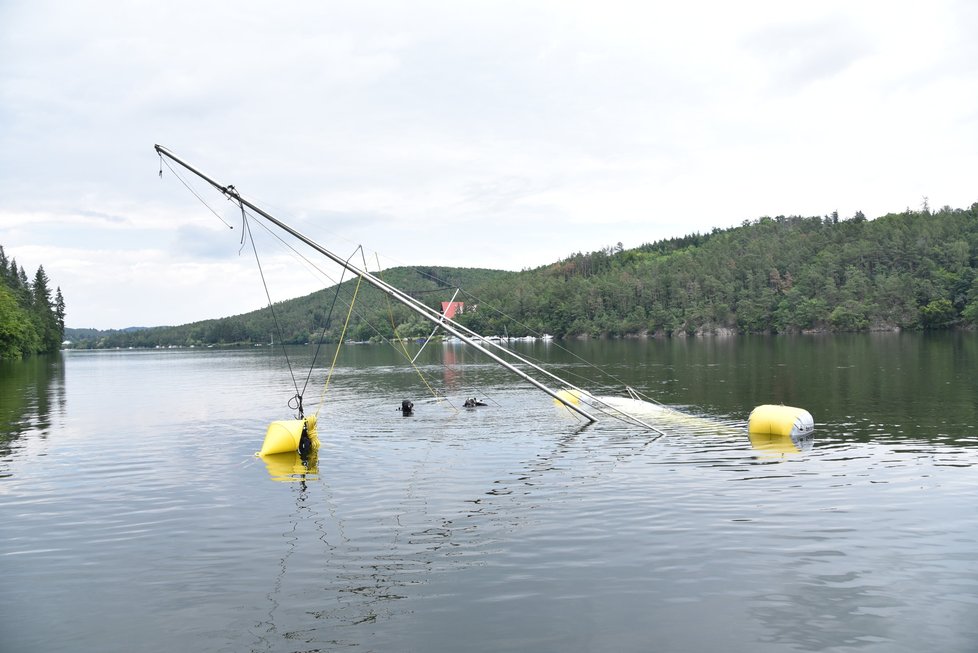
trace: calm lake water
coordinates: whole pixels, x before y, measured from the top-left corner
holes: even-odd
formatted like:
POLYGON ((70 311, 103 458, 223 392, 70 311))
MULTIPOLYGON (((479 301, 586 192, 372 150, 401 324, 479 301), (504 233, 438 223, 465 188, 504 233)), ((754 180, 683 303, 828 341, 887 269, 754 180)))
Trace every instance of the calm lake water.
MULTIPOLYGON (((577 356, 665 403, 706 419, 669 425, 663 437, 609 419, 585 427, 541 393, 461 346, 429 345, 417 360, 424 380, 385 346, 343 347, 320 413, 322 449, 310 468, 266 464, 254 456, 270 420, 291 418, 286 402, 294 389, 281 349, 67 352, 54 359, 0 364, 0 648, 4 651, 561 651, 978 651, 978 334, 886 334, 880 335, 591 342, 522 344, 523 351, 552 363, 558 373, 592 378, 591 389, 614 385, 577 356), (766 402, 806 407, 816 419, 815 437, 799 450, 754 448, 745 431, 750 409, 766 402), (458 405, 468 396, 488 399, 488 407, 462 411, 431 397, 428 384, 458 405), (416 416, 404 419, 395 409, 404 397, 415 401, 416 416)), ((317 368, 306 392, 307 413, 315 412, 327 372, 317 368)), ((302 386, 312 347, 288 351, 302 386)))

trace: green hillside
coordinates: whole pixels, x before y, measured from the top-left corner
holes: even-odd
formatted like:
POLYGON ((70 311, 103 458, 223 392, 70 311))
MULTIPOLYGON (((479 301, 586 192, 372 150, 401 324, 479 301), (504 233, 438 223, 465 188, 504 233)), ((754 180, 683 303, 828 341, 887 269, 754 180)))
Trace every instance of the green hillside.
MULTIPOLYGON (((849 221, 832 217, 765 217, 739 227, 644 245, 631 251, 614 248, 574 256, 518 277, 515 283, 491 285, 480 292, 483 300, 513 317, 556 335, 611 335, 731 332, 744 333, 783 333, 809 330, 856 331, 875 329, 942 329, 978 323, 978 202, 966 210, 950 209, 890 214, 869 222, 859 213, 849 221)), ((475 317, 487 319, 481 326, 491 332, 500 324, 481 312, 475 317)))
MULTIPOLYGON (((853 218, 781 216, 744 222, 741 226, 650 243, 628 251, 619 246, 574 255, 550 265, 518 273, 464 268, 397 268, 384 272, 384 279, 437 309, 460 286, 468 310, 458 319, 480 333, 516 336, 547 333, 560 337, 586 336, 675 335, 703 333, 785 333, 811 331, 974 328, 978 320, 978 203, 967 209, 908 211, 868 220, 859 212, 853 218)), ((242 315, 180 326, 121 332, 101 332, 95 337, 81 340, 81 346, 143 346, 267 342, 274 332, 276 341, 303 343, 319 339, 336 287, 275 305, 281 336, 268 309, 242 315)), ((429 324, 366 284, 361 288, 347 338, 359 340, 393 336, 391 313, 399 336, 411 337, 429 334, 429 324)), ((338 339, 355 281, 343 283, 326 338, 338 339)))

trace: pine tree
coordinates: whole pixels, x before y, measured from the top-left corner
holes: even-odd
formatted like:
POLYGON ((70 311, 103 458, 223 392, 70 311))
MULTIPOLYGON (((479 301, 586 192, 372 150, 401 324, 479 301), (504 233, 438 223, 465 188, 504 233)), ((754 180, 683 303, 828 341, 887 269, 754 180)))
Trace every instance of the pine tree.
POLYGON ((65 320, 65 304, 60 287, 59 285, 56 290, 55 311, 58 327, 59 340, 63 342, 64 338, 65 320))
POLYGON ((20 281, 18 275, 18 267, 15 258, 10 258, 9 268, 7 273, 9 286, 14 292, 19 292, 20 286, 20 281))
POLYGON ((32 312, 41 340, 42 351, 51 352, 57 350, 63 340, 62 331, 58 325, 58 319, 55 311, 51 304, 49 285, 49 280, 42 266, 38 267, 32 286, 33 301, 32 312))
POLYGON ((42 266, 39 266, 35 275, 32 288, 33 292, 33 304, 35 312, 39 314, 50 311, 51 307, 50 289, 48 288, 49 280, 42 266))
MULTIPOLYGON (((32 290, 23 266, 20 266, 17 272, 17 287, 20 297, 19 297, 22 305, 25 309, 30 308, 33 302, 32 295, 32 290)), ((15 263, 12 267, 16 270, 17 268, 15 263)))

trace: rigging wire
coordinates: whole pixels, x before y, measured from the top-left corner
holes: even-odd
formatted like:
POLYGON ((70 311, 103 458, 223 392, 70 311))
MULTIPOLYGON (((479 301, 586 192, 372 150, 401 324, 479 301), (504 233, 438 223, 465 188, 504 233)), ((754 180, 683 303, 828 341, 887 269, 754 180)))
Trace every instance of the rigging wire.
MULTIPOLYGON (((444 319, 440 319, 438 323, 436 324, 418 352, 417 352, 411 360, 413 364, 415 362, 428 343, 434 336, 444 322, 444 319)), ((449 301, 450 306, 458 295, 459 289, 456 289, 452 297, 449 301)), ((448 307, 442 313, 443 318, 447 315, 448 307)))
POLYGON ((215 210, 209 205, 190 183, 185 180, 171 165, 169 161, 163 158, 162 154, 159 155, 161 163, 160 172, 160 177, 162 177, 162 167, 164 163, 170 171, 199 201, 227 227, 233 230, 233 226, 229 223, 215 210))
MULTIPOLYGON (((304 394, 310 379, 328 328, 330 326, 332 314, 336 303, 345 274, 347 270, 344 268, 339 281, 336 285, 336 290, 322 329, 321 335, 308 373, 303 388, 302 393, 304 394)), ((353 257, 357 250, 355 250, 347 260, 347 264, 353 257)), ((342 335, 337 347, 337 353, 342 340, 342 335)), ((344 326, 343 332, 345 336, 346 325, 344 326)), ((354 304, 351 300, 351 312, 354 304)), ((362 251, 362 247, 358 246, 358 250, 362 251)), ((356 293, 353 294, 355 300, 356 293)), ((317 416, 319 411, 317 408, 317 416)))
MULTIPOLYGON (((497 314, 524 328, 529 332, 538 336, 542 335, 536 330, 512 316, 488 303, 483 302, 477 297, 463 288, 458 284, 454 284, 422 270, 420 267, 411 265, 394 257, 386 255, 384 256, 400 266, 412 269, 419 275, 446 287, 458 287, 462 294, 469 300, 488 308, 497 314)), ((597 372, 602 376, 626 388, 630 387, 625 382, 625 381, 566 348, 554 342, 556 347, 576 360, 597 372)), ((581 381, 592 382, 589 378, 574 372, 567 372, 568 375, 581 381)), ((642 393, 635 391, 643 399, 655 404, 665 406, 659 401, 642 393)), ((540 364, 546 361, 524 354, 520 354, 525 358, 533 363, 540 364)), ((499 351, 507 351, 504 347, 499 351)))
MULTIPOLYGON (((320 337, 319 343, 301 392, 297 390, 296 394, 290 401, 289 406, 294 409, 301 407, 301 402, 310 381, 321 346, 324 341, 339 294, 343 289, 344 278, 347 270, 344 268, 338 281, 334 280, 330 275, 304 255, 261 221, 256 219, 252 213, 242 207, 245 213, 251 218, 248 222, 249 236, 252 222, 258 225, 277 240, 311 268, 315 270, 336 287, 336 291, 330 307, 327 319, 320 337)), ((378 328, 366 319, 366 315, 355 308, 357 291, 355 290, 350 302, 351 312, 355 313, 363 324, 367 325, 373 332, 394 349, 398 350, 393 341, 384 336, 378 328)), ((433 396, 439 399, 445 399, 457 413, 457 407, 448 399, 440 396, 433 388, 422 372, 415 366, 420 377, 433 396)), ((362 246, 358 246, 356 250, 346 259, 348 263, 359 250, 366 270, 366 261, 362 246)), ((339 340, 340 345, 345 340, 346 324, 339 340)), ((410 362, 410 357, 406 350, 401 352, 410 362)), ((280 330, 280 340, 284 342, 284 338, 280 330)), ((326 386, 328 387, 329 380, 327 379, 326 386)), ((317 410, 317 416, 322 405, 317 410)), ((236 194, 238 192, 232 188, 236 194)), ((348 316, 347 325, 350 318, 348 316)))
MULTIPOLYGON (((275 312, 260 261, 254 239, 251 233, 250 224, 247 218, 248 215, 246 211, 240 195, 233 185, 219 188, 224 193, 233 201, 236 200, 242 213, 243 227, 243 231, 247 230, 255 254, 266 295, 269 301, 269 306, 276 328, 279 332, 282 343, 284 353, 296 393, 294 397, 289 401, 289 406, 298 410, 300 418, 303 416, 303 407, 302 405, 303 393, 307 386, 312 372, 312 367, 310 370, 303 388, 302 392, 299 391, 293 368, 286 349, 282 330, 275 312)), ((224 224, 230 229, 234 228, 222 218, 201 196, 187 181, 182 178, 170 164, 169 161, 165 161, 160 152, 161 167, 160 165, 160 175, 162 178, 162 166, 165 162, 167 167, 202 204, 224 224)), ((613 375, 602 370, 593 364, 570 351, 557 345, 563 351, 599 372, 619 383, 625 383, 613 375)), ((400 343, 406 358, 408 358, 413 366, 434 396, 438 396, 428 383, 424 376, 411 359, 402 340, 396 335, 396 325, 393 325, 393 316, 391 311, 392 325, 395 329, 395 336, 400 343)), ((528 330, 533 333, 539 333, 527 325, 502 311, 493 307, 492 310, 498 314, 503 316, 528 330)), ((323 271, 299 253, 292 247, 286 243, 288 247, 305 261, 327 278, 330 278, 323 271)), ((444 285, 450 285, 445 282, 434 275, 424 272, 419 269, 415 268, 415 271, 421 276, 430 278, 439 282, 444 285)), ((634 396, 641 396, 650 402, 659 403, 655 400, 645 396, 626 385, 626 389, 634 396)), ((610 406, 605 407, 610 410, 612 415, 621 418, 630 416, 610 406)), ((517 355, 503 347, 498 347, 499 351, 510 353, 513 357, 517 355)), ((374 330, 379 335, 383 336, 375 327, 365 320, 363 321, 374 330)), ((477 299, 472 294, 460 289, 466 297, 477 299)), ((259 221, 257 223, 271 233, 272 233, 264 224, 259 221)), ((526 359, 529 363, 534 361, 533 357, 526 356, 526 359)), ((325 328, 320 340, 319 346, 321 346, 325 333, 325 328)), ((241 242, 243 250, 245 236, 243 232, 241 242)), ((584 379, 584 377, 573 373, 572 375, 578 378, 584 379)), ((285 243, 281 238, 275 235, 277 239, 281 242, 285 243)), ((609 414, 609 410, 602 410, 605 414, 609 414)), ((353 308, 352 302, 351 305, 350 314, 352 314, 353 308)), ((358 249, 362 251, 362 247, 358 246, 358 249)), ((600 401, 600 400, 592 396, 593 399, 600 401)), ((346 325, 344 325, 344 332, 345 334, 346 325)), ((537 363, 543 362, 536 359, 537 363)), ((335 305, 335 297, 332 305, 335 305)), ((349 321, 349 316, 348 314, 347 325, 349 321)), ((643 425, 640 421, 634 420, 643 425)), ((319 349, 317 346, 317 356, 319 349)), ((378 267, 379 265, 379 256, 378 258, 378 267)), ((361 320, 365 316, 361 316, 361 320)), ((338 287, 337 296, 339 291, 338 287)))
POLYGON ((290 408, 298 411, 298 418, 302 419, 304 415, 302 403, 302 394, 299 389, 284 340, 283 333, 276 314, 262 267, 255 242, 251 232, 250 225, 243 205, 239 200, 243 222, 243 239, 246 232, 252 246, 265 292, 269 303, 269 307, 276 330, 279 334, 283 351, 296 393, 289 403, 290 408))
MULTIPOLYGON (((330 308, 329 317, 321 335, 320 344, 322 344, 338 295, 342 289, 343 279, 346 272, 345 267, 341 275, 339 281, 337 281, 261 221, 254 219, 248 223, 254 222, 286 247, 300 259, 336 286, 333 303, 330 308)), ((398 350, 393 341, 385 336, 376 326, 366 319, 366 315, 355 308, 356 290, 350 301, 351 310, 355 313, 362 323, 366 325, 382 340, 410 360, 410 356, 406 352, 398 350)), ((451 401, 438 395, 419 369, 415 367, 422 381, 433 395, 439 399, 445 399, 456 411, 458 410, 451 401)), ((314 358, 301 393, 303 397, 307 388, 319 350, 317 346, 317 353, 314 358)), ((346 259, 348 263, 359 250, 366 270, 366 261, 362 246, 358 246, 356 250, 346 259)), ((256 218, 251 212, 247 212, 250 218, 256 218)), ((340 344, 344 339, 344 335, 340 336, 340 344)))
MULTIPOLYGON (((252 221, 257 224, 289 249, 298 257, 336 286, 336 290, 323 326, 319 341, 307 374, 302 390, 299 391, 296 383, 296 395, 289 402, 290 408, 298 409, 301 415, 303 411, 302 401, 310 380, 327 331, 330 325, 333 312, 346 272, 345 267, 341 273, 339 281, 334 281, 331 276, 297 250, 289 243, 283 239, 276 233, 267 227, 263 222, 256 220, 254 215, 240 204, 244 216, 244 214, 253 219, 245 224, 248 226, 248 235, 251 236, 250 225, 252 221)), ((285 340, 284 335, 276 320, 276 327, 279 331, 280 338, 284 352, 285 340)), ((356 250, 347 258, 347 263, 356 254, 356 250)), ((269 296, 269 306, 273 305, 269 296)), ((273 320, 274 318, 274 309, 272 308, 273 320)), ((266 295, 268 294, 267 285, 266 286, 266 295)), ((353 302, 351 300, 351 310, 353 306, 353 302)), ((286 352, 286 359, 288 363, 288 357, 286 352)), ((293 381, 295 385, 295 379, 293 374, 293 381)), ((254 241, 252 236, 252 242, 254 246, 254 241)), ((290 364, 290 374, 292 369, 290 364)), ((316 410, 318 415, 319 409, 316 410)))
MULTIPOLYGON (((390 296, 386 297, 395 337, 393 341, 389 339, 374 325, 366 319, 366 315, 359 311, 355 311, 361 322, 368 326, 377 336, 397 350, 396 342, 401 344, 400 352, 408 360, 413 362, 402 341, 396 334, 396 325, 394 325, 392 311, 390 308, 390 296)), ((319 267, 268 227, 263 221, 255 220, 254 222, 260 226, 268 233, 274 237, 308 265, 319 273, 330 282, 338 286, 342 283, 342 279, 338 282, 336 281, 319 267)), ((447 283, 433 275, 425 273, 418 269, 410 266, 404 266, 415 270, 420 276, 435 280, 435 281, 447 286, 447 283)), ((436 398, 438 397, 437 392, 433 390, 421 371, 415 365, 415 369, 436 398)), ((363 264, 363 269, 367 270, 369 267, 366 262, 365 252, 364 252, 361 244, 356 247, 361 253, 363 264)), ((475 297, 464 290, 458 289, 469 297, 475 297)), ((381 267, 378 254, 377 259, 378 271, 381 267)), ((347 259, 347 263, 354 254, 355 256, 356 249, 353 254, 347 259)), ((440 289, 430 290, 424 292, 434 292, 440 289)), ((236 194, 238 194, 237 190, 232 188, 236 194)), ((378 272, 378 278, 383 276, 378 272)), ((452 405, 457 412, 457 407, 452 405)), ((449 405, 452 402, 448 401, 449 405)), ((501 315, 501 312, 497 310, 501 315)))
MULTIPOLYGON (((642 393, 627 385, 625 381, 566 348, 554 343, 558 349, 613 381, 625 387, 629 394, 635 394, 643 400, 659 405, 664 406, 661 402, 642 393)), ((539 336, 543 335, 523 322, 490 304, 485 304, 474 295, 459 287, 459 291, 467 298, 477 303, 481 306, 485 305, 497 314, 539 336)), ((413 268, 417 274, 441 284, 449 285, 448 281, 426 272, 418 268, 413 268)), ((565 371, 566 375, 573 377, 582 381, 589 381, 590 379, 572 371, 565 371)), ((534 363, 541 364, 545 362, 528 354, 521 353, 521 356, 534 363)))
MULTIPOLYGON (((664 436, 662 431, 644 422, 633 415, 611 405, 594 395, 588 393, 592 408, 596 409, 604 414, 622 421, 651 429, 664 436)), ((624 386, 633 399, 640 397, 648 402, 663 406, 660 402, 645 396, 616 377, 570 351, 557 345, 562 350, 599 372, 613 379, 624 386)), ((544 362, 527 355, 518 355, 504 347, 499 346, 498 350, 509 354, 513 357, 532 364, 536 363, 542 369, 539 364, 544 362)), ((523 326, 532 332, 536 333, 536 331, 500 310, 493 308, 494 311, 523 326)), ((418 274, 446 283, 427 273, 414 269, 418 274)), ((582 376, 572 372, 566 373, 577 378, 587 380, 582 376)), ((483 336, 477 336, 484 341, 488 341, 483 336)), ((463 290, 466 296, 471 297, 473 296, 463 290)), ((550 374, 555 380, 564 381, 550 374)))
POLYGON ((362 275, 358 277, 357 284, 354 291, 350 306, 334 355, 320 398, 319 406, 317 407, 316 416, 318 421, 318 416, 323 404, 323 400, 328 389, 329 384, 337 362, 340 349, 342 345, 350 319, 358 292, 363 279, 362 275))
MULTIPOLYGON (((277 240, 294 254, 299 259, 321 275, 328 281, 337 287, 337 293, 345 290, 342 286, 343 282, 342 275, 339 281, 334 280, 331 276, 266 225, 261 220, 251 220, 256 224, 277 240)), ((396 350, 397 348, 392 340, 388 338, 372 323, 367 319, 364 313, 354 308, 354 313, 360 320, 365 325, 371 329, 376 336, 396 350)), ((365 263, 365 255, 361 246, 356 247, 360 251, 365 263)), ((348 262, 356 253, 356 249, 347 260, 348 262)), ((256 218, 251 212, 248 212, 249 217, 256 218)))
MULTIPOLYGON (((440 398, 436 390, 433 388, 408 352, 403 339, 398 335, 393 313, 393 308, 390 299, 390 295, 385 294, 393 333, 395 340, 401 347, 402 352, 429 391, 436 399, 440 398)), ((458 408, 446 397, 443 398, 457 414, 458 408)), ((378 268, 378 278, 382 279, 380 268, 379 256, 377 260, 378 268)), ((365 256, 363 254, 363 260, 364 270, 368 268, 365 256)))

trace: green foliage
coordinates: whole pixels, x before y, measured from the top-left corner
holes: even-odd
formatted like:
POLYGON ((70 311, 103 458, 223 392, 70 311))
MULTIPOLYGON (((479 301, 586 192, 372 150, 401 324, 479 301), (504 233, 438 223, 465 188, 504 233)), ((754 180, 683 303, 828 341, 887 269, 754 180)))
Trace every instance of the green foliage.
POLYGON ((925 306, 921 308, 920 313, 922 322, 925 328, 936 329, 947 328, 955 319, 957 315, 954 306, 950 300, 946 298, 940 298, 932 301, 925 306))
POLYGON ((8 259, 0 245, 0 359, 17 358, 37 353, 47 353, 57 351, 62 343, 64 331, 64 301, 59 287, 56 297, 56 303, 52 306, 48 277, 40 265, 31 284, 23 268, 17 265, 15 259, 8 259))

